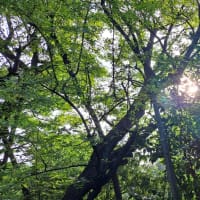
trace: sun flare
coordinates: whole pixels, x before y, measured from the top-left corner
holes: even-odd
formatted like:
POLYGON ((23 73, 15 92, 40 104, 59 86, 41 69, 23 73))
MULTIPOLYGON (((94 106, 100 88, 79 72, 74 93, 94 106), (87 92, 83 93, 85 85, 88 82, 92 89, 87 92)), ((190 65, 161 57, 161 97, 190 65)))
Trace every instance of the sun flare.
POLYGON ((196 95, 199 89, 196 83, 187 77, 183 77, 182 79, 181 77, 181 82, 179 86, 179 92, 181 96, 182 94, 187 96, 191 98, 194 98, 196 95))

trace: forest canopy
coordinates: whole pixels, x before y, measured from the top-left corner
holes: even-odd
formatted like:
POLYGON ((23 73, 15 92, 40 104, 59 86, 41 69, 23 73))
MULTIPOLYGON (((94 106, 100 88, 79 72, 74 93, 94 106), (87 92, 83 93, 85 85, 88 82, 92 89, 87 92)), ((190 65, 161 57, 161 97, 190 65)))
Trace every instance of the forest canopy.
POLYGON ((0 199, 7 200, 73 200, 114 199, 119 200, 166 199, 183 200, 200 199, 200 92, 200 0, 194 0, 72 0, 29 0, 25 1, 8 0, 0 3, 0 190, 0 199))

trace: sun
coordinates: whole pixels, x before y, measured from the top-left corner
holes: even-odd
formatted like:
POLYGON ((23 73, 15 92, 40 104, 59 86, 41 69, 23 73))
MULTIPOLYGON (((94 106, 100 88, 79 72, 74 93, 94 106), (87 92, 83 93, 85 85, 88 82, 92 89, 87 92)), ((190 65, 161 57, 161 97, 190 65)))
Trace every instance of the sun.
POLYGON ((199 89, 198 85, 193 81, 187 77, 185 76, 181 78, 180 85, 178 86, 179 94, 182 95, 186 96, 190 98, 194 98, 196 95, 199 89))

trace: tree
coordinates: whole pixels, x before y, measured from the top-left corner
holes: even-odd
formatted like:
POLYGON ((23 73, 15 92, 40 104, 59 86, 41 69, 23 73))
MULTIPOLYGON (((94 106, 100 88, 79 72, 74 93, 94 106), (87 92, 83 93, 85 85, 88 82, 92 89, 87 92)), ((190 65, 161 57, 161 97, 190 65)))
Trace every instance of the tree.
MULTIPOLYGON (((178 123, 180 118, 183 123, 182 127, 186 126, 185 116, 192 123, 188 125, 195 133, 197 118, 192 108, 199 105, 198 98, 195 103, 190 101, 178 90, 183 74, 191 77, 198 68, 198 63, 200 28, 200 1, 163 1, 159 0, 131 1, 102 1, 16 1, 9 1, 2 4, 0 49, 1 61, 0 93, 1 99, 1 135, 2 157, 1 165, 3 189, 7 189, 5 182, 10 178, 13 185, 13 191, 17 191, 17 198, 32 199, 61 199, 65 200, 101 198, 101 191, 105 191, 105 185, 112 182, 116 199, 124 199, 122 189, 133 199, 137 199, 137 195, 127 191, 123 184, 124 165, 128 164, 127 171, 131 170, 130 163, 138 157, 133 157, 132 153, 138 153, 140 161, 144 156, 148 162, 158 162, 161 156, 161 161, 166 167, 166 173, 171 192, 167 192, 167 199, 171 196, 175 199, 200 197, 197 186, 199 179, 198 174, 194 169, 198 170, 198 164, 188 156, 197 152, 196 145, 193 145, 193 151, 179 149, 183 144, 176 141, 181 135, 187 141, 186 145, 189 149, 190 142, 199 142, 191 133, 191 138, 186 136, 187 131, 183 131, 178 123), (187 180, 187 187, 192 187, 190 196, 184 193, 184 180, 182 172, 187 180), (188 161, 182 164, 185 170, 189 165, 190 172, 180 170, 180 155, 188 161), (17 170, 14 178, 9 176, 9 171, 17 170), (180 128, 178 133, 176 127, 180 128), (17 181, 21 183, 16 186, 17 181), (178 120, 173 119, 174 115, 178 120)), ((155 198, 162 198, 164 187, 161 183, 162 179, 154 177, 158 182, 157 186, 160 191, 156 193, 155 198)), ((152 196, 155 190, 150 189, 148 195, 152 196)), ((137 172, 141 171, 140 163, 136 168, 137 172)), ((144 172, 152 177, 151 170, 144 172)), ((146 178, 142 176, 137 176, 141 181, 146 178)), ((152 170, 156 168, 152 163, 152 170)), ((149 188, 153 186, 148 184, 149 188)))

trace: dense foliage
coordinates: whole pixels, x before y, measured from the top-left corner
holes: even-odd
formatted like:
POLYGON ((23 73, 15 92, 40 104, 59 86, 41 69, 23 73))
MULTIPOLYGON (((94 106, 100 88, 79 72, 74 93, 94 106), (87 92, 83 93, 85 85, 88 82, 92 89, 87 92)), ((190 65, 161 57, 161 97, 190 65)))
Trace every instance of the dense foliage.
POLYGON ((153 199, 157 200, 164 199, 185 200, 200 199, 200 138, 199 134, 200 126, 199 63, 200 39, 200 0, 136 0, 132 1, 120 0, 87 0, 67 1, 39 0, 24 1, 8 0, 0 3, 0 162, 0 199, 7 200, 36 200, 43 199, 56 200, 107 199, 128 200, 153 199))

